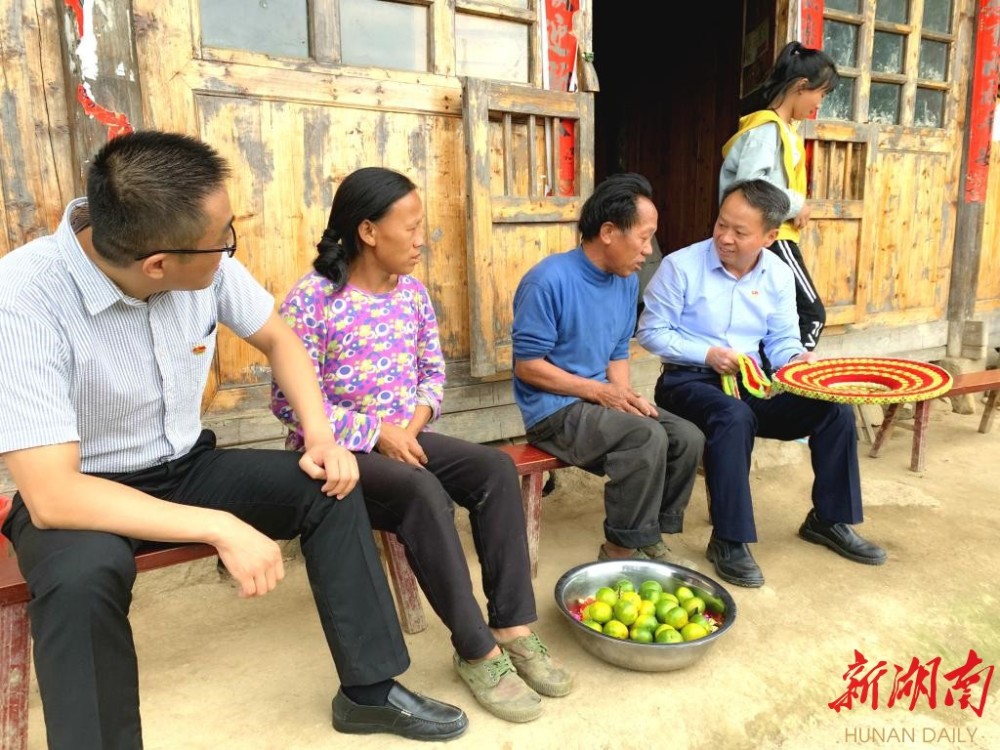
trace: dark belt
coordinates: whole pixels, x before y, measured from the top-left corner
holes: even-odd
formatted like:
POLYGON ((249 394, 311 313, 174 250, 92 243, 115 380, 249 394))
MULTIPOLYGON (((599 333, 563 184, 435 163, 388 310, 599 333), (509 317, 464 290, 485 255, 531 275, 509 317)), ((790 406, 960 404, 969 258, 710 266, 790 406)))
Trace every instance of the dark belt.
POLYGON ((706 374, 716 374, 712 368, 701 366, 676 364, 672 363, 663 363, 661 370, 661 372, 678 371, 692 372, 706 374))

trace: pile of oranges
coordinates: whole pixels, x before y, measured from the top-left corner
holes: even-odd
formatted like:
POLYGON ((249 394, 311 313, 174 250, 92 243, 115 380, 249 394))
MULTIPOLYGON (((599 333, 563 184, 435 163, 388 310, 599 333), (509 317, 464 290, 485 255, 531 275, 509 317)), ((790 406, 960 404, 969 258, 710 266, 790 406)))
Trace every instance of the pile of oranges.
POLYGON ((697 640, 717 630, 722 621, 721 615, 706 610, 706 601, 687 586, 679 585, 670 593, 659 581, 646 580, 636 588, 632 581, 623 578, 611 586, 600 587, 593 596, 579 601, 572 611, 574 615, 583 625, 609 637, 641 643, 675 643, 697 640))

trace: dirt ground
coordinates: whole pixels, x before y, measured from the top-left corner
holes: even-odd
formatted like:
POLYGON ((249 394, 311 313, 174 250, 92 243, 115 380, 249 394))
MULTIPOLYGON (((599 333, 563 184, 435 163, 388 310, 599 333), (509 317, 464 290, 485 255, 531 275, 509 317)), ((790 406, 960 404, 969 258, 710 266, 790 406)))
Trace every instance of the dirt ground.
MULTIPOLYGON (((980 416, 952 414, 947 401, 936 401, 933 409, 925 473, 908 471, 911 433, 899 428, 876 460, 860 445, 866 517, 861 532, 886 546, 890 560, 883 567, 860 566, 798 539, 795 533, 807 510, 812 475, 804 444, 784 444, 780 460, 760 461, 752 476, 760 541, 753 549, 768 582, 759 590, 727 586, 739 606, 736 624, 700 663, 678 672, 633 673, 597 661, 578 646, 553 604, 553 585, 564 571, 596 556, 603 516, 600 480, 573 469, 560 471, 557 490, 544 501, 539 573, 534 587, 539 611, 538 632, 575 672, 577 685, 570 697, 546 700, 544 717, 525 726, 505 723, 482 711, 452 670, 448 633, 430 611, 427 631, 406 637, 413 664, 401 679, 409 687, 464 707, 471 728, 449 748, 689 748, 699 750, 746 748, 1000 748, 1000 674, 991 682, 981 711, 984 684, 1000 661, 998 623, 1000 428, 985 436, 976 432, 980 416), (878 708, 871 691, 838 713, 828 705, 847 693, 846 675, 857 651, 867 660, 863 675, 883 661, 886 674, 878 682, 878 708), (916 662, 929 670, 939 658, 938 678, 916 681, 934 695, 920 694, 912 711, 908 694, 888 706, 894 675, 916 662), (944 675, 965 664, 971 649, 983 660, 966 707, 947 698, 960 678, 944 675)), ((338 683, 324 643, 299 558, 290 561, 288 579, 272 594, 259 601, 242 601, 209 561, 139 576, 132 617, 140 663, 145 743, 149 750, 201 749, 306 750, 349 745, 352 749, 414 747, 414 743, 385 736, 345 737, 331 729, 329 705, 338 683)), ((685 533, 667 541, 706 573, 715 576, 703 553, 710 533, 703 485, 699 482, 687 514, 685 533)), ((29 748, 45 748, 41 706, 33 686, 29 748)), ((473 550, 465 518, 457 521, 468 551, 473 550)))

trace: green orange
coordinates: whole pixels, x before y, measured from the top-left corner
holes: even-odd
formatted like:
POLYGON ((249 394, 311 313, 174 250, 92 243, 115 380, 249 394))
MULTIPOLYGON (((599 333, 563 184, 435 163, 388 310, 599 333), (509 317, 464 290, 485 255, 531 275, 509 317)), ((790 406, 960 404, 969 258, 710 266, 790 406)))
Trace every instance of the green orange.
POLYGON ((680 633, 684 641, 690 641, 705 637, 709 634, 709 631, 704 627, 696 623, 688 623, 681 628, 680 633))
POLYGON ((687 600, 695 596, 694 592, 688 587, 682 585, 675 590, 674 594, 680 603, 682 603, 687 600))
POLYGON ((689 623, 688 613, 682 608, 684 607, 675 606, 667 612, 663 622, 670 625, 679 631, 689 623))
POLYGON ((639 615, 638 607, 635 603, 625 600, 619 600, 615 605, 613 609, 614 613, 614 618, 626 625, 630 626, 635 622, 639 615))
POLYGON ((698 596, 694 596, 687 599, 682 603, 683 608, 688 612, 689 616, 693 614, 702 614, 705 610, 706 605, 704 600, 698 596))
POLYGON ((602 631, 604 634, 613 638, 624 640, 628 639, 629 635, 629 631, 628 627, 618 620, 612 620, 604 624, 602 631))
POLYGON ((676 643, 683 642, 683 637, 681 633, 674 629, 666 626, 661 626, 654 634, 654 641, 657 643, 676 643))
POLYGON ((629 632, 629 637, 631 641, 642 643, 653 643, 653 634, 651 630, 633 625, 629 632))
POLYGON ((609 587, 600 587, 595 594, 595 600, 600 601, 612 606, 614 605, 618 598, 617 592, 613 589, 609 587))
POLYGON ((600 624, 606 623, 613 618, 613 610, 612 606, 604 602, 599 601, 595 601, 588 606, 588 611, 589 619, 600 624))

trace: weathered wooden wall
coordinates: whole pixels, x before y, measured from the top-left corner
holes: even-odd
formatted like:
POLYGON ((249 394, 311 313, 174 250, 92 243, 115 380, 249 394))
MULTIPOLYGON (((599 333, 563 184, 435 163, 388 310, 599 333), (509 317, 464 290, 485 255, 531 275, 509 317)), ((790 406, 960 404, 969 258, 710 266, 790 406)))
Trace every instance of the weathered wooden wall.
MULTIPOLYGON (((522 428, 505 373, 481 380, 470 375, 470 271, 467 244, 466 138, 462 120, 463 91, 444 45, 429 74, 270 59, 258 53, 201 49, 198 0, 132 0, 143 125, 197 134, 221 150, 235 168, 231 188, 242 259, 279 299, 309 266, 336 187, 346 174, 359 166, 377 164, 399 169, 417 182, 427 210, 428 252, 416 274, 427 284, 438 312, 450 374, 442 430, 480 441, 520 435, 522 428)), ((953 126, 937 134, 897 128, 891 134, 866 125, 818 133, 819 173, 827 192, 803 246, 818 285, 830 303, 832 330, 823 353, 835 353, 845 330, 862 345, 842 353, 924 351, 943 342, 942 323, 955 225, 955 195, 963 119, 960 110, 953 126)), ((705 3, 692 9, 714 33, 682 35, 664 46, 662 25, 620 26, 624 14, 597 9, 595 49, 602 90, 597 96, 597 124, 618 118, 626 125, 595 145, 596 179, 621 168, 643 171, 654 181, 661 221, 659 242, 668 251, 706 236, 715 217, 719 150, 738 119, 739 14, 715 12, 728 4, 705 3)), ((54 228, 74 191, 67 87, 61 50, 59 5, 35 0, 7 0, 0 22, 0 161, 0 254, 54 228)), ((266 409, 268 376, 262 357, 233 336, 220 337, 217 379, 222 389, 212 395, 208 416, 230 444, 274 441, 281 429, 266 409)), ((510 297, 523 271, 540 254, 564 250, 576 241, 571 227, 554 224, 538 231, 498 226, 491 298, 498 329, 509 329, 510 297)), ((996 313, 1000 303, 1000 157, 993 151, 976 310, 996 313)), ((648 394, 659 370, 656 361, 637 348, 633 353, 635 384, 648 394)), ((492 176, 498 176, 500 131, 494 124, 483 143, 468 144, 489 154, 492 176)), ((439 36, 450 27, 436 3, 433 22, 439 36)), ((780 0, 778 30, 787 29, 788 2, 780 0)), ((967 60, 967 27, 956 59, 967 60)), ((954 101, 965 101, 961 85, 954 101)))
POLYGON ((66 92, 60 48, 58 5, 44 0, 6 0, 0 18, 0 190, 0 254, 51 231, 59 222, 65 203, 73 197, 72 164, 67 114, 66 92))

